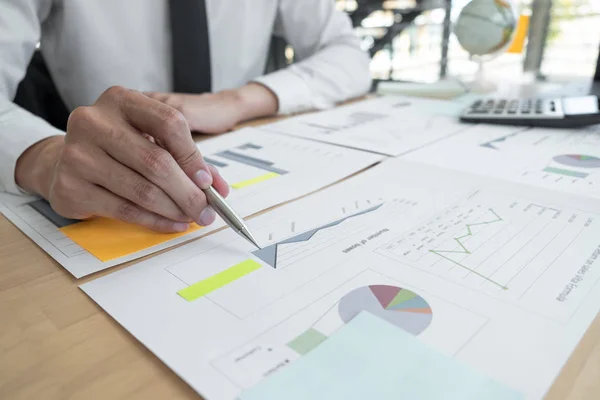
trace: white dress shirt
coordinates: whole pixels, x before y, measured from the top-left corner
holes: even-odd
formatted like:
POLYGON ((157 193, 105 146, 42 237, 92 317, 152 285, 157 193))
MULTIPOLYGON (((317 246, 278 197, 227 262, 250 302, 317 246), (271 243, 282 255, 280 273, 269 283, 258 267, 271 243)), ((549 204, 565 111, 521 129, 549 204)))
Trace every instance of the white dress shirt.
MULTIPOLYGON (((56 86, 69 109, 92 104, 104 90, 113 85, 120 85, 142 91, 172 91, 170 30, 168 0, 0 0, 0 189, 20 193, 14 179, 16 159, 29 147, 44 138, 64 133, 15 105, 12 101, 38 41, 56 86)), ((212 86, 214 91, 238 87, 254 80, 268 86, 278 97, 280 114, 331 106, 336 102, 365 93, 370 85, 368 56, 360 50, 358 41, 352 31, 349 17, 335 9, 335 0, 206 0, 211 50, 212 86), (293 46, 298 62, 285 69, 263 76, 272 34, 282 36, 293 46)))

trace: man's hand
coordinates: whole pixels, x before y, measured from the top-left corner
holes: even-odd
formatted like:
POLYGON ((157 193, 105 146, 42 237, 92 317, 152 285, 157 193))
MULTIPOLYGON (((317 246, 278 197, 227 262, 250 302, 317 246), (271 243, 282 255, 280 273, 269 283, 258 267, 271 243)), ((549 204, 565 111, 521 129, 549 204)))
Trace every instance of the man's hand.
POLYGON ((181 232, 187 230, 191 221, 206 226, 215 220, 215 212, 208 205, 202 189, 212 185, 225 197, 229 191, 228 186, 214 167, 206 165, 192 138, 185 117, 175 108, 137 92, 119 87, 112 87, 102 94, 93 106, 76 108, 70 116, 66 136, 52 137, 29 148, 18 160, 16 172, 17 184, 27 191, 39 194, 48 200, 56 212, 67 218, 84 219, 94 216, 103 216, 141 225, 159 232, 181 232))
POLYGON ((278 109, 278 101, 274 93, 262 85, 253 82, 238 89, 222 91, 217 93, 196 95, 190 94, 162 93, 151 92, 146 95, 173 107, 181 112, 186 119, 192 131, 209 134, 217 134, 227 132, 241 122, 256 118, 275 114, 278 109))

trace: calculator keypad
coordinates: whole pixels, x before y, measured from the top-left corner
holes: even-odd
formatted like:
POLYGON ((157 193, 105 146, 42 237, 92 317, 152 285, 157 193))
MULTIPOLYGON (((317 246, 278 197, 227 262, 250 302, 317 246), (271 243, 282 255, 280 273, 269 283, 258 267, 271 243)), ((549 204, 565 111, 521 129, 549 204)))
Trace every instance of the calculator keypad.
POLYGON ((465 115, 469 117, 487 119, 491 118, 500 119, 512 119, 510 118, 519 119, 561 118, 564 116, 562 110, 560 99, 544 99, 540 98, 528 99, 512 99, 496 98, 494 99, 477 100, 466 110, 465 115))

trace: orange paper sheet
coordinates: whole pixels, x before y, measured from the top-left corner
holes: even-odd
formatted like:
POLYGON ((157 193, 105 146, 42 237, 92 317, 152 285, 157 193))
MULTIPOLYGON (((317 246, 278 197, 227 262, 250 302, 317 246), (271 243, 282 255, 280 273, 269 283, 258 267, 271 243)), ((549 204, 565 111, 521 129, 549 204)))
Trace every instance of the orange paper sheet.
POLYGON ((162 233, 157 233, 145 228, 116 220, 105 218, 95 218, 61 228, 60 229, 64 234, 76 243, 103 262, 110 261, 151 247, 182 236, 200 229, 202 227, 192 223, 187 232, 166 234, 162 233))

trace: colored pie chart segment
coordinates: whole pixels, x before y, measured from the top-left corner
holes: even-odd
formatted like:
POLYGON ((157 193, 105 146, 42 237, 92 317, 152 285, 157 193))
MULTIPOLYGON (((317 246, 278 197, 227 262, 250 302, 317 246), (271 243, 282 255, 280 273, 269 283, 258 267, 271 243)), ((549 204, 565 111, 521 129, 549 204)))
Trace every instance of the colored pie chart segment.
POLYGON ((409 290, 394 286, 384 285, 370 285, 372 286, 361 287, 354 290, 343 297, 340 301, 338 311, 342 320, 346 323, 351 320, 362 311, 367 311, 387 321, 412 334, 417 335, 427 328, 431 322, 433 315, 431 308, 427 302, 421 297, 415 293, 409 290))
POLYGON ((600 158, 593 156, 588 155, 572 154, 566 155, 560 155, 553 158, 554 161, 561 164, 573 167, 584 168, 600 168, 600 158))

